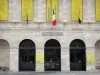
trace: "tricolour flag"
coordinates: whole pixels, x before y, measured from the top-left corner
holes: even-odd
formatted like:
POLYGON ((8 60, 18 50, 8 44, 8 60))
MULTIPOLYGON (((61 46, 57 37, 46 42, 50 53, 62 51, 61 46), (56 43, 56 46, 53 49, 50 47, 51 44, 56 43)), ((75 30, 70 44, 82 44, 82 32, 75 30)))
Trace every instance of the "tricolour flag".
POLYGON ((56 24, 56 20, 54 10, 53 8, 52 13, 52 25, 55 26, 56 24))

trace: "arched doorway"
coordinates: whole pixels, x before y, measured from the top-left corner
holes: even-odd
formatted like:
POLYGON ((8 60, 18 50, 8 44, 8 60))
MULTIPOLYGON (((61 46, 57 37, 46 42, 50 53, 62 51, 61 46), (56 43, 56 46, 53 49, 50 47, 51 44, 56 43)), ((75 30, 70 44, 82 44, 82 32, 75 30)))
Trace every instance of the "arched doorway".
POLYGON ((76 39, 72 41, 70 45, 70 71, 86 71, 86 50, 85 45, 83 41, 79 39, 76 39))
POLYGON ((95 44, 95 60, 96 62, 95 61, 95 66, 97 70, 100 70, 100 40, 98 40, 95 44))
POLYGON ((44 49, 44 65, 45 63, 44 68, 45 66, 45 71, 61 71, 61 48, 60 44, 57 40, 53 39, 48 40, 45 44, 44 49))
POLYGON ((0 39, 0 67, 4 67, 5 66, 9 68, 9 63, 10 65, 9 61, 10 57, 10 47, 9 43, 5 40, 4 39, 0 39))
POLYGON ((19 46, 19 71, 35 71, 35 47, 36 49, 35 44, 32 40, 28 39, 26 39, 22 41, 21 42, 19 46))

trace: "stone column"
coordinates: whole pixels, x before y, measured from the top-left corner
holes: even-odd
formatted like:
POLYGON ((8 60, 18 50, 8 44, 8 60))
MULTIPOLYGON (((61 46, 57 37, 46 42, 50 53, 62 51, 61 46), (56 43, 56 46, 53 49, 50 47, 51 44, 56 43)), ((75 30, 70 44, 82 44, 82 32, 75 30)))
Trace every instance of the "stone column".
POLYGON ((21 0, 13 0, 13 21, 16 22, 21 22, 21 0))
POLYGON ((34 22, 45 22, 46 20, 46 0, 34 0, 34 22))
POLYGON ((38 0, 38 22, 46 22, 46 0, 38 0))
POLYGON ((58 1, 59 5, 59 21, 62 22, 67 22, 71 21, 71 15, 70 11, 71 13, 70 9, 71 11, 70 4, 70 0, 58 0, 59 2, 58 1))

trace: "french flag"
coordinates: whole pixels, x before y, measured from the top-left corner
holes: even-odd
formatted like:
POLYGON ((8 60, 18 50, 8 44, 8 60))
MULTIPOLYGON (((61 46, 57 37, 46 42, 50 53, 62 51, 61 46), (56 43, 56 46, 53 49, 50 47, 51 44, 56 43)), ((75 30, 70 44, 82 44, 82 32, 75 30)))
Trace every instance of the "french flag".
POLYGON ((56 22, 54 10, 53 8, 52 13, 52 25, 55 26, 56 26, 56 22))

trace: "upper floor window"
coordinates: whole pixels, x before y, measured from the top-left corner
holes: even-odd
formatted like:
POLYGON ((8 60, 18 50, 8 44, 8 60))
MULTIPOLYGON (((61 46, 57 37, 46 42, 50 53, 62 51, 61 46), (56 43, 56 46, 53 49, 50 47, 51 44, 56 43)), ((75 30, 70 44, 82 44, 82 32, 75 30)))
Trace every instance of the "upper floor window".
POLYGON ((22 0, 22 20, 26 20, 28 16, 28 20, 32 20, 33 18, 33 1, 35 0, 22 0))
POLYGON ((0 0, 0 20, 8 20, 8 0, 0 0))
POLYGON ((58 0, 46 0, 46 19, 49 21, 53 20, 52 19, 52 14, 54 9, 55 16, 57 21, 58 19, 58 14, 59 16, 58 9, 58 0))
POLYGON ((100 0, 96 0, 96 21, 100 21, 100 0))
POLYGON ((82 6, 82 0, 71 0, 72 2, 71 7, 72 5, 72 21, 76 21, 80 19, 81 21, 82 19, 82 8, 83 4, 82 6))

